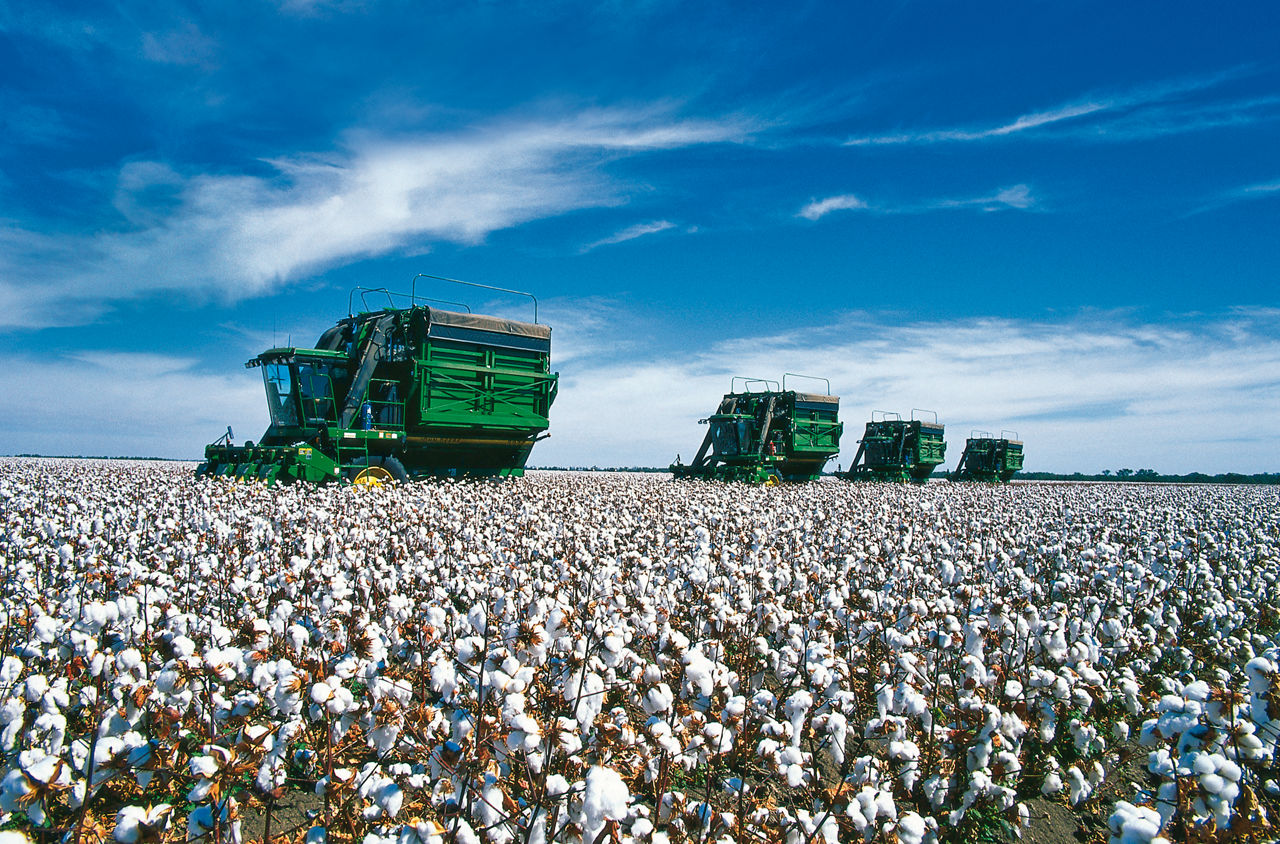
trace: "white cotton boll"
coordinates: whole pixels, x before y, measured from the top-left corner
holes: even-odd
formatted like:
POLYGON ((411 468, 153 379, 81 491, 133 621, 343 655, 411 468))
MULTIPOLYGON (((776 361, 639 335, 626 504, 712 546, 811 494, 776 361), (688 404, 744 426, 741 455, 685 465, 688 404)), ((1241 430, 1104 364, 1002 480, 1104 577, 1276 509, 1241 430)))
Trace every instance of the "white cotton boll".
POLYGON ((1126 801, 1118 801, 1108 823, 1112 833, 1110 844, 1153 844, 1158 838, 1161 826, 1161 815, 1151 808, 1136 806, 1126 801))
POLYGON ((786 701, 784 705, 784 711, 790 721, 793 731, 792 744, 798 746, 803 730, 803 722, 806 714, 813 704, 813 698, 808 692, 802 689, 792 694, 786 701))
POLYGON ((123 807, 117 814, 117 821, 113 833, 114 839, 121 844, 133 844, 144 837, 150 840, 158 840, 162 832, 167 829, 172 808, 169 804, 159 804, 151 807, 145 807, 132 805, 123 807))
POLYGON ((843 766, 845 755, 845 747, 847 739, 848 727, 847 720, 844 715, 838 712, 832 712, 827 716, 826 725, 830 741, 828 747, 836 766, 843 766))
POLYGON ((189 766, 192 776, 199 778, 210 778, 216 776, 219 769, 218 761, 211 755, 192 756, 189 761, 189 766))
POLYGON ((1210 793, 1215 795, 1220 793, 1226 784, 1223 778, 1214 773, 1202 774, 1199 780, 1200 786, 1210 793))
POLYGON ((1163 778, 1173 778, 1175 771, 1175 766, 1168 749, 1162 748, 1149 754, 1147 768, 1149 772, 1163 778))
POLYGON ((558 774, 552 774, 547 777, 546 784, 546 791, 548 796, 555 797, 568 792, 570 785, 566 778, 558 774))
POLYGON ((923 817, 913 811, 906 813, 899 819, 896 830, 900 844, 923 844, 928 828, 923 817))
POLYGON ((602 833, 607 821, 620 821, 626 818, 630 792, 620 775, 613 769, 597 766, 588 771, 582 806, 584 840, 593 841, 602 833))
POLYGON ((642 696, 641 704, 646 714, 653 715, 668 711, 674 702, 674 695, 667 683, 660 683, 649 690, 642 696))
POLYGON ((1075 806, 1087 799, 1092 792, 1092 788, 1079 768, 1074 765, 1066 770, 1070 804, 1075 806))
POLYGON ((22 660, 15 656, 5 656, 0 663, 0 686, 10 686, 15 684, 23 669, 24 665, 22 660))
POLYGON ((313 685, 311 689, 310 696, 312 702, 318 705, 324 705, 333 697, 334 689, 325 682, 321 681, 313 685))
POLYGON ((185 635, 174 636, 171 645, 175 656, 179 661, 187 660, 196 652, 197 648, 195 642, 185 635))

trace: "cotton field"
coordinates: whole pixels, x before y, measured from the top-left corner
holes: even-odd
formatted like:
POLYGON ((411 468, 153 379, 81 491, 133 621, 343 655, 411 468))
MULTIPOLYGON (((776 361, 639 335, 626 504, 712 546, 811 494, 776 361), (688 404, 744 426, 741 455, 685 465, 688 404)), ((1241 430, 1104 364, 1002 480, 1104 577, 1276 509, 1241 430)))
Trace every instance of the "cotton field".
POLYGON ((0 460, 0 563, 4 568, 0 675, 0 823, 36 840, 233 841, 267 836, 295 842, 778 842, 1010 840, 1059 805, 1096 841, 1268 840, 1280 802, 1280 493, 1275 488, 1135 485, 891 486, 827 482, 767 488, 670 481, 665 476, 537 473, 505 483, 447 482, 365 489, 196 482, 185 464, 0 460), (276 808, 301 796, 307 812, 287 820, 276 808))

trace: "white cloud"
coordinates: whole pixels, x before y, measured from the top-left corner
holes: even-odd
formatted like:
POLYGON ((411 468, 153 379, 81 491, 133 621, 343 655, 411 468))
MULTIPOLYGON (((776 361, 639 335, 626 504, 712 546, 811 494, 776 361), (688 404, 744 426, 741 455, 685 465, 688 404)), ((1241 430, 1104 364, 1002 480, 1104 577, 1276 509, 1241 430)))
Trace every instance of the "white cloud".
POLYGON ((271 161, 272 176, 204 174, 183 176, 161 162, 134 162, 121 169, 113 201, 130 226, 94 235, 49 236, 11 225, 0 233, 0 243, 15 247, 0 252, 0 297, 24 306, 0 313, 0 326, 70 325, 91 317, 112 302, 168 290, 231 301, 256 295, 340 263, 404 251, 425 252, 433 242, 477 243, 491 232, 574 210, 622 203, 627 189, 606 174, 601 166, 613 157, 689 145, 744 140, 750 128, 740 121, 678 120, 656 109, 638 111, 600 110, 560 120, 507 121, 458 134, 389 141, 353 134, 345 148, 325 155, 287 157, 271 161))
POLYGON ((847 140, 845 144, 851 146, 918 144, 976 141, 1002 137, 1093 114, 1114 108, 1116 103, 1098 102, 1086 102, 1062 106, 1051 110, 1022 115, 1007 123, 991 127, 976 129, 950 129, 860 137, 847 140))
POLYGON ((203 454, 203 447, 233 425, 238 439, 257 439, 269 422, 260 378, 242 369, 225 376, 204 374, 194 370, 192 360, 151 354, 90 351, 69 358, 41 359, 6 355, 0 358, 0 390, 11 410, 0 423, 0 439, 6 452, 124 456, 152 456, 195 459, 203 454))
POLYGON ((851 209, 867 211, 876 214, 916 214, 944 210, 974 208, 986 211, 1005 210, 1009 209, 1028 210, 1036 206, 1037 202, 1030 187, 1024 183, 996 190, 993 194, 975 197, 934 199, 894 206, 884 205, 872 205, 851 194, 835 196, 812 202, 802 208, 796 216, 815 221, 834 211, 851 209))
POLYGON ((845 194, 812 201, 801 209, 796 215, 814 222, 832 211, 842 210, 865 209, 869 206, 858 197, 851 194, 845 194))
POLYGON ((1184 216, 1192 216, 1242 202, 1264 199, 1280 194, 1280 181, 1257 183, 1243 186, 1223 192, 1205 204, 1189 212, 1184 216))
POLYGON ((924 209, 937 209, 977 207, 988 211, 1012 208, 1020 210, 1028 210, 1037 203, 1028 185, 1019 184, 1001 189, 992 195, 972 198, 940 200, 923 206, 924 209))
POLYGON ((1253 196, 1262 196, 1280 192, 1280 181, 1275 182, 1250 185, 1240 189, 1241 194, 1253 196))
POLYGON ((666 220, 635 224, 621 230, 612 235, 581 247, 580 253, 585 253, 602 246, 620 243, 673 228, 675 224, 666 220))
POLYGON ((846 146, 885 146, 983 142, 1008 138, 1029 133, 1041 137, 1075 137, 1098 140, 1132 140, 1277 119, 1278 96, 1244 100, 1200 102, 1188 100, 1193 95, 1245 74, 1241 68, 1196 78, 1175 80, 1136 88, 1121 93, 1095 96, 1043 110, 1028 113, 994 125, 953 127, 857 136, 844 141, 846 146))

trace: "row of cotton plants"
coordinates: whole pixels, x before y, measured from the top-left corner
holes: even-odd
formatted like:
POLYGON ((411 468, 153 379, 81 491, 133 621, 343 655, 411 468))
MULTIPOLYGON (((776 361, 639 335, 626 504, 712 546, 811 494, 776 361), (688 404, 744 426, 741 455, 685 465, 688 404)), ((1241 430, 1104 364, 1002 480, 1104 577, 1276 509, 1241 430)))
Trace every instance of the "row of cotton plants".
POLYGON ((1280 798, 1280 496, 1274 488, 1113 485, 897 486, 825 482, 777 488, 674 482, 660 476, 538 473, 505 483, 445 482, 368 489, 198 482, 180 465, 0 460, 0 753, 0 823, 40 839, 143 841, 270 838, 294 841, 430 842, 899 841, 996 840, 1021 833, 1050 800, 1069 804, 1117 843, 1266 836, 1280 798), (274 810, 304 791, 314 794, 306 820, 284 824, 274 810))

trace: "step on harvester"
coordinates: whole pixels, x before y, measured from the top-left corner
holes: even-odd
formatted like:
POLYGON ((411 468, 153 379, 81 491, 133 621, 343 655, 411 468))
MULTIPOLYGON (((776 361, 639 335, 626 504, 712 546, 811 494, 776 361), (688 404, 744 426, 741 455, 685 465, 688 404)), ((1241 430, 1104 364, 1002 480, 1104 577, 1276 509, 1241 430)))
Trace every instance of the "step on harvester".
POLYGON ((746 482, 756 484, 774 484, 784 481, 807 481, 819 478, 826 463, 838 453, 842 425, 838 420, 839 397, 830 395, 829 381, 787 373, 781 383, 772 380, 736 377, 731 380, 731 391, 723 397, 715 413, 699 422, 708 424, 708 431, 692 463, 684 464, 679 459, 669 467, 674 477, 746 482), (825 394, 788 390, 787 378, 820 381, 827 385, 825 394))
POLYGON ((517 291, 419 273, 408 296, 379 288, 355 288, 349 297, 348 315, 322 334, 315 348, 273 347, 245 364, 262 370, 271 422, 259 442, 234 446, 230 433, 207 447, 196 476, 217 475, 274 482, 347 480, 361 484, 434 476, 521 476, 534 443, 547 436, 549 409, 557 394, 558 374, 550 371, 550 327, 538 322, 536 297, 517 291), (468 305, 418 296, 416 283, 423 278, 527 297, 533 301, 533 323, 471 313, 468 305), (369 308, 369 297, 388 303, 381 309, 369 308), (364 310, 353 310, 357 294, 364 310))
POLYGON ((1023 442, 1018 439, 1016 432, 1002 431, 1000 437, 995 437, 990 432, 976 431, 967 439, 965 449, 955 470, 949 475, 949 479, 955 481, 975 481, 1007 483, 1023 466, 1023 442))
POLYGON ((850 470, 842 476, 847 480, 926 483, 935 468, 945 460, 944 425, 938 422, 936 412, 913 409, 910 420, 902 420, 899 414, 885 411, 873 411, 871 420, 867 424, 850 470), (915 417, 932 413, 933 421, 926 421, 915 417))

